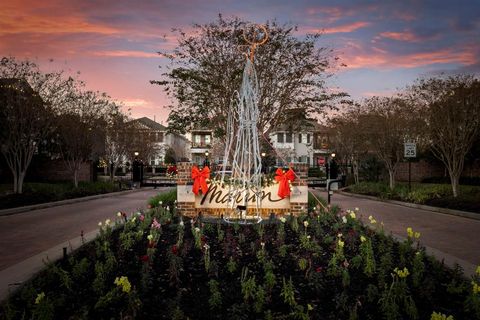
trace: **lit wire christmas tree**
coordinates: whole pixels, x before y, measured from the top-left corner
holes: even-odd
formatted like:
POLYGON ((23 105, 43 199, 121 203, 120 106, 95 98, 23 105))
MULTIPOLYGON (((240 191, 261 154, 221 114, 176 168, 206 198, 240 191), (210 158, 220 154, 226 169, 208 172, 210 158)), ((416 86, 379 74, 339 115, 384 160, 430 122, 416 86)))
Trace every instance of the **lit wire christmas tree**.
POLYGON ((228 208, 229 214, 224 215, 227 221, 233 218, 241 219, 245 223, 253 217, 257 222, 261 221, 261 198, 262 160, 259 145, 257 124, 259 116, 258 99, 259 86, 254 64, 254 54, 257 46, 265 43, 269 37, 264 26, 254 26, 249 40, 245 31, 244 38, 249 44, 249 53, 246 59, 240 90, 235 92, 230 108, 227 124, 227 138, 224 155, 221 185, 225 180, 226 164, 231 163, 232 173, 229 183, 229 195, 228 208), (247 210, 251 199, 255 204, 255 216, 247 216, 247 210), (229 161, 230 155, 232 159, 229 161))

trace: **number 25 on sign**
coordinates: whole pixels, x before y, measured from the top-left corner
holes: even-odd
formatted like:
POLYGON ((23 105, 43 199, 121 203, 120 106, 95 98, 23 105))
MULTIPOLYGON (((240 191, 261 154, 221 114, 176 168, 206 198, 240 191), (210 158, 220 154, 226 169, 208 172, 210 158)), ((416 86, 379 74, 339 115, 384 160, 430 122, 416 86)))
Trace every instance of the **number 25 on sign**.
POLYGON ((407 158, 415 158, 416 156, 416 144, 414 143, 404 143, 404 157, 407 158))

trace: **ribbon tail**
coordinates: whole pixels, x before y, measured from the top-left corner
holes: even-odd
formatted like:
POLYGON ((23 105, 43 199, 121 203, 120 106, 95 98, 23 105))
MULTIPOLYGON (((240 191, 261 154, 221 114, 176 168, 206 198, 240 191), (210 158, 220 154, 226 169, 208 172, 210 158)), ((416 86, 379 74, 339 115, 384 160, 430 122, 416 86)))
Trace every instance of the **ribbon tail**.
POLYGON ((197 179, 195 179, 192 190, 195 195, 198 195, 200 186, 199 187, 199 183, 197 179))

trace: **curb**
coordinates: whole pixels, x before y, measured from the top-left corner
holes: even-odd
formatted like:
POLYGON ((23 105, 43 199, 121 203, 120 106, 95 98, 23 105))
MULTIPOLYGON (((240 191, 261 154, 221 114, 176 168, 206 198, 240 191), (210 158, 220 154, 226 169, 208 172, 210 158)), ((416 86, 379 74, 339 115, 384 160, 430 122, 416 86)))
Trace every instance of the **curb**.
POLYGON ((121 195, 131 193, 142 191, 149 189, 150 188, 141 188, 137 189, 123 191, 113 192, 96 195, 77 198, 68 199, 59 201, 45 203, 26 206, 6 209, 0 210, 0 216, 5 216, 12 215, 20 213, 27 212, 34 210, 47 208, 70 204, 103 198, 121 195))
POLYGON ((437 213, 453 215, 476 220, 480 220, 480 213, 476 213, 457 210, 437 207, 430 206, 404 202, 395 200, 382 199, 374 196, 365 195, 352 193, 347 192, 338 190, 337 193, 342 195, 360 198, 372 200, 389 203, 412 208, 421 209, 437 213))

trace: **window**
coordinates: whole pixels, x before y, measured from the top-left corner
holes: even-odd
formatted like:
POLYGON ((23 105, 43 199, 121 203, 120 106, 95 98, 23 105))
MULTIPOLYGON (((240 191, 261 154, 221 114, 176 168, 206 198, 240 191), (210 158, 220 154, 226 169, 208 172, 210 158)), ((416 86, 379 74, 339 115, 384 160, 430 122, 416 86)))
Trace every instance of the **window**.
POLYGON ((194 137, 194 141, 196 144, 200 144, 201 140, 201 139, 200 135, 195 135, 194 137))
POLYGON ((299 140, 298 138, 298 142, 301 143, 302 143, 302 136, 303 136, 300 132, 298 135, 299 140))
POLYGON ((291 133, 286 133, 286 143, 292 143, 293 139, 293 134, 291 133))
POLYGON ((206 135, 205 138, 205 144, 208 145, 211 143, 211 136, 210 135, 206 135))
POLYGON ((310 143, 310 134, 307 134, 307 143, 310 143))
POLYGON ((283 143, 284 141, 284 134, 282 133, 277 133, 277 142, 279 143, 283 143))

